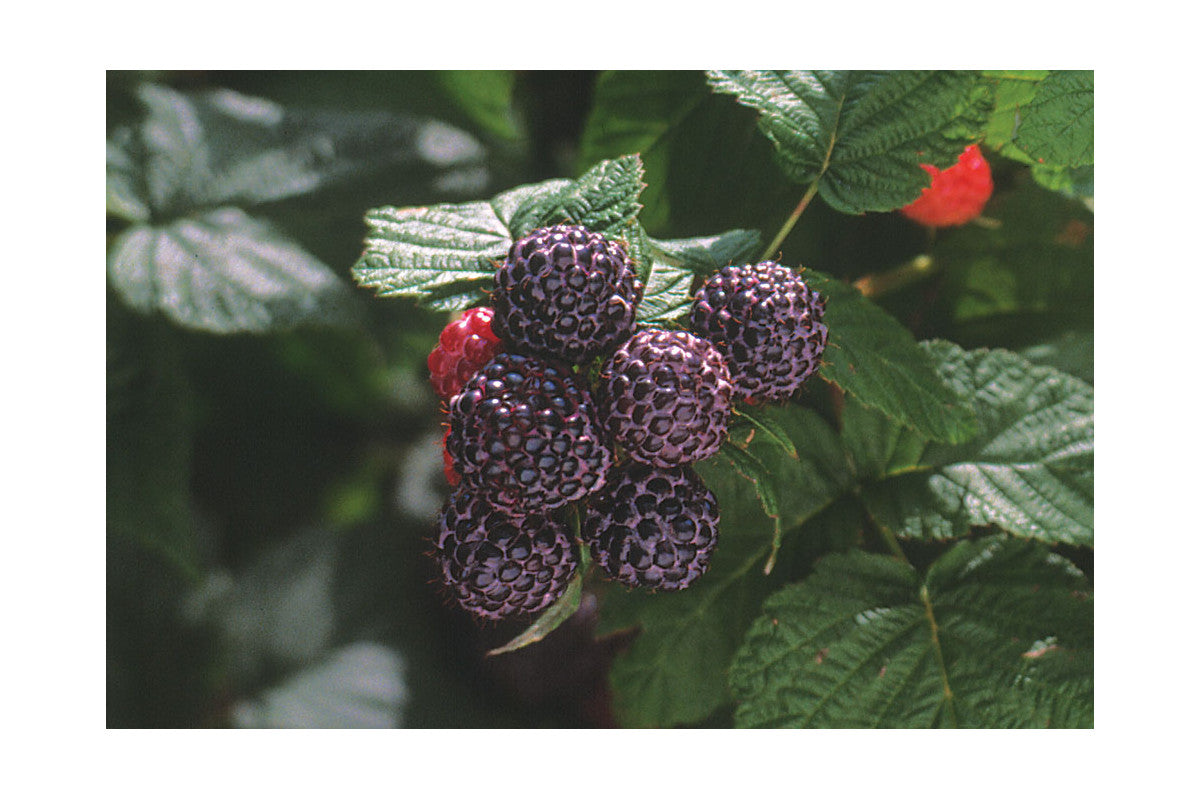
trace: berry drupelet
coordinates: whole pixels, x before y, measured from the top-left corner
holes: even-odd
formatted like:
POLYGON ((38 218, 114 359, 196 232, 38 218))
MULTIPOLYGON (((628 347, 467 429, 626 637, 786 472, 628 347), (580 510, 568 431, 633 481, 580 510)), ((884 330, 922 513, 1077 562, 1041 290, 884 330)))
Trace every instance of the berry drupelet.
POLYGON ((828 330, 823 321, 826 300, 789 268, 768 260, 759 264, 725 267, 708 278, 697 293, 690 314, 691 329, 698 335, 712 342, 724 357, 733 383, 735 397, 751 401, 780 402, 790 398, 817 369, 828 338, 828 330))
POLYGON ((594 559, 609 577, 629 586, 669 591, 684 589, 706 572, 717 540, 719 509, 716 498, 691 467, 663 469, 633 462, 615 470, 608 484, 590 500, 582 528, 583 540, 589 544, 594 559))
POLYGON ((478 617, 496 620, 543 610, 562 595, 578 565, 578 555, 566 524, 537 511, 522 515, 510 515, 480 497, 469 492, 459 491, 452 495, 440 514, 434 542, 434 555, 441 569, 443 581, 461 607, 478 617))
POLYGON ((636 309, 644 290, 623 247, 579 225, 557 225, 538 229, 513 243, 505 262, 496 270, 493 300, 495 310, 494 331, 511 344, 513 350, 561 360, 571 364, 582 364, 610 351, 632 333, 636 309))
POLYGON ((450 405, 450 431, 445 445, 464 487, 486 496, 491 503, 515 513, 553 508, 581 498, 600 487, 612 462, 612 454, 600 431, 593 398, 567 365, 515 353, 500 353, 468 381, 450 405))
POLYGON ((647 328, 638 331, 611 356, 601 369, 597 397, 601 421, 615 442, 625 448, 632 458, 651 465, 669 467, 693 463, 712 456, 724 441, 731 408, 731 386, 729 372, 721 355, 711 343, 688 332, 647 328))

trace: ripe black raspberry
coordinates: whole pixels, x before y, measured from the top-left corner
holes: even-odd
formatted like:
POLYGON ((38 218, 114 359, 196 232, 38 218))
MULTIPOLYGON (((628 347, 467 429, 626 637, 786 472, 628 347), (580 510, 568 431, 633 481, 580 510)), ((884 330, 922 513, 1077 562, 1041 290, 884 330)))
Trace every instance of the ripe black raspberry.
POLYGON ((613 458, 596 420, 594 400, 566 365, 514 353, 500 353, 468 381, 452 401, 449 410, 450 432, 445 444, 465 487, 487 494, 493 503, 514 512, 552 508, 580 498, 601 486, 613 458))
POLYGON ((468 491, 457 491, 449 500, 440 515, 434 554, 442 570, 444 581, 462 607, 476 616, 498 620, 517 614, 537 612, 552 604, 565 590, 578 565, 578 556, 567 525, 537 511, 523 515, 510 515, 468 491))
POLYGON ((629 336, 633 329, 635 312, 644 290, 622 246, 577 225, 560 225, 536 230, 513 243, 506 261, 496 271, 493 299, 496 314, 493 323, 495 331, 514 345, 512 349, 581 364, 607 352, 629 336))
POLYGON ((695 462, 713 455, 724 441, 731 408, 731 386, 729 373, 721 355, 711 343, 688 332, 646 328, 638 331, 611 356, 601 369, 597 397, 600 419, 614 441, 626 448, 632 458, 654 466, 671 467, 695 462))
POLYGON ((590 500, 582 530, 584 541, 589 544, 595 561, 614 579, 629 586, 671 591, 685 588, 706 571, 717 540, 719 510, 716 498, 690 466, 665 469, 629 462, 611 475, 609 483, 590 500))
POLYGON ((806 285, 795 272, 768 260, 757 265, 727 266, 708 278, 697 294, 691 313, 691 330, 713 342, 725 357, 736 396, 752 400, 781 401, 790 397, 817 368, 828 337, 828 330, 822 319, 825 307, 824 297, 806 285))

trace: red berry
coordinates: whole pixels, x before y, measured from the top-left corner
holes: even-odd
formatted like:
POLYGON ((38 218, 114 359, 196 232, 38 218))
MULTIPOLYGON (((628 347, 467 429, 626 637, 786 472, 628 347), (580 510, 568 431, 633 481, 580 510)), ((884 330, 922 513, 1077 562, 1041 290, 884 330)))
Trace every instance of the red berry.
POLYGON ((977 146, 972 144, 962 153, 957 163, 944 170, 939 170, 931 165, 921 165, 932 177, 931 186, 925 189, 917 200, 899 210, 903 215, 917 222, 930 227, 942 227, 962 225, 980 215, 993 190, 993 183, 990 167, 977 146))
POLYGON ((427 359, 432 387, 442 400, 448 401, 461 390, 466 381, 499 351, 499 339, 492 330, 491 324, 494 313, 491 307, 478 307, 467 310, 461 317, 447 325, 440 334, 438 343, 427 359))

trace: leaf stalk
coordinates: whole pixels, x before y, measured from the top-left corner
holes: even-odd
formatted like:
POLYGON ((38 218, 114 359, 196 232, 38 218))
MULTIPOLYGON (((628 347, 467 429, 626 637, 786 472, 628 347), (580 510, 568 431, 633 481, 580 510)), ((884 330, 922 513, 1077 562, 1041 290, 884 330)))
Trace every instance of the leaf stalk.
POLYGON ((820 177, 813 181, 795 209, 772 241, 764 250, 759 260, 764 261, 769 259, 778 252, 782 243, 787 237, 806 208, 817 194, 820 177))

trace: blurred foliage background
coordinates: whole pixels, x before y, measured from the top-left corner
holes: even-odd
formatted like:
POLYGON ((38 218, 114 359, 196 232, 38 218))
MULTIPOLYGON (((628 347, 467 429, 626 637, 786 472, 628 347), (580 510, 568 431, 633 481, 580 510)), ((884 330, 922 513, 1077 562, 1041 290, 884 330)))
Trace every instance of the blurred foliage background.
MULTIPOLYGON (((520 184, 580 174, 596 160, 620 154, 601 150, 590 126, 615 101, 611 74, 587 72, 112 72, 108 73, 107 520, 108 727, 568 727, 613 725, 605 674, 624 637, 595 638, 595 598, 544 642, 491 660, 485 651, 514 637, 528 622, 482 627, 446 604, 434 584, 426 537, 448 488, 442 475, 440 414, 424 363, 448 317, 401 299, 377 301, 351 285, 349 269, 362 252, 364 213, 371 208, 474 200, 520 184), (260 304, 243 307, 213 289, 213 277, 233 265, 274 279, 280 290, 260 304), (179 252, 212 267, 204 281, 182 275, 179 252)), ((920 339, 939 336, 966 346, 1000 345, 1092 381, 1091 213, 1035 185, 1023 164, 993 159, 997 190, 988 214, 1062 243, 1042 261, 994 255, 1023 245, 981 225, 948 232, 938 240, 939 257, 960 267, 879 298, 920 339), (1036 272, 1038 280, 1019 280, 1011 264, 1036 272)), ((772 234, 792 210, 801 192, 780 174, 754 111, 707 92, 701 72, 663 72, 652 78, 667 91, 697 94, 642 156, 666 180, 647 187, 643 220, 652 236, 682 237, 744 227, 772 234)), ((805 263, 847 281, 886 271, 930 248, 925 231, 895 214, 842 215, 816 201, 782 247, 805 263)))

